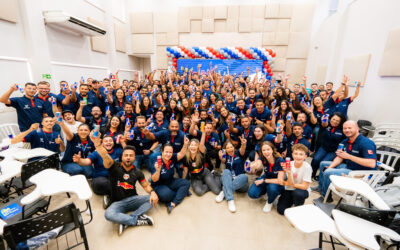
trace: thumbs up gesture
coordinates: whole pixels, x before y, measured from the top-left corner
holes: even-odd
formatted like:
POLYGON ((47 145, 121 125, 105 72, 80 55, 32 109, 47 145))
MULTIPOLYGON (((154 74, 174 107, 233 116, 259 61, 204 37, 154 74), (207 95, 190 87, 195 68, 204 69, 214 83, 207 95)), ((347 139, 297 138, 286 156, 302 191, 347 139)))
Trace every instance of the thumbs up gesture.
POLYGON ((79 163, 79 162, 81 158, 81 152, 77 153, 79 154, 74 154, 73 157, 73 162, 78 163, 79 163))
POLYGON ((56 145, 57 144, 60 144, 64 142, 62 140, 59 134, 58 136, 55 140, 56 145))

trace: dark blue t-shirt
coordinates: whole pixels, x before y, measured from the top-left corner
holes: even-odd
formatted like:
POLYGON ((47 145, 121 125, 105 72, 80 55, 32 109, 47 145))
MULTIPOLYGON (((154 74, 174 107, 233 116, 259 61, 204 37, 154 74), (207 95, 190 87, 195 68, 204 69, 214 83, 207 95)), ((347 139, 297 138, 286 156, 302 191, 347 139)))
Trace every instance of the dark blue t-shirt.
POLYGON ((172 135, 171 137, 171 132, 168 130, 164 130, 154 133, 154 137, 155 136, 157 141, 161 143, 162 145, 170 143, 173 147, 173 151, 174 153, 178 153, 182 148, 184 144, 184 134, 182 131, 178 131, 177 135, 173 137, 172 135))
POLYGON ((261 178, 266 179, 273 179, 278 177, 278 173, 279 171, 283 171, 283 167, 285 166, 285 160, 280 157, 276 158, 274 163, 270 163, 265 159, 266 160, 262 160, 264 168, 264 173, 261 177, 261 178))
POLYGON ((73 162, 73 155, 78 153, 81 152, 81 157, 86 159, 91 151, 92 153, 95 149, 93 142, 89 139, 85 142, 83 144, 80 138, 77 134, 74 134, 74 136, 71 141, 67 141, 66 151, 62 160, 62 163, 69 163, 73 162))
POLYGON ((267 108, 265 107, 263 112, 260 113, 256 110, 258 109, 252 109, 251 114, 250 112, 250 117, 253 118, 253 124, 255 124, 255 119, 262 121, 264 123, 268 122, 266 121, 271 121, 272 117, 272 115, 271 111, 267 108))
POLYGON ((53 117, 54 117, 54 115, 52 109, 52 104, 50 100, 48 99, 51 97, 57 98, 57 96, 55 94, 49 93, 46 97, 42 98, 38 96, 38 94, 35 95, 35 100, 36 100, 41 103, 41 104, 43 108, 43 112, 47 114, 48 116, 53 117))
POLYGON ((297 139, 295 135, 293 134, 288 138, 287 147, 287 153, 286 155, 292 159, 293 159, 292 154, 292 147, 297 144, 301 144, 305 145, 309 150, 310 148, 310 144, 307 139, 306 140, 303 136, 301 139, 297 139))
POLYGON ((287 139, 286 135, 283 135, 283 137, 282 142, 278 143, 276 143, 276 135, 272 134, 267 134, 265 138, 265 141, 269 141, 270 142, 274 145, 278 152, 282 154, 287 148, 287 139))
POLYGON ((17 112, 18 123, 20 130, 21 131, 25 131, 29 129, 31 125, 35 123, 39 123, 40 124, 43 118, 43 116, 44 110, 41 102, 35 99, 30 99, 25 96, 21 97, 18 97, 10 98, 11 104, 6 106, 11 106, 15 108, 17 112))
POLYGON ((128 144, 130 145, 134 145, 136 149, 136 155, 143 155, 143 150, 149 150, 152 146, 154 143, 149 139, 142 133, 140 131, 138 127, 136 127, 132 130, 134 130, 134 139, 131 141, 128 140, 128 144))
MULTIPOLYGON (((376 146, 374 142, 360 134, 355 140, 353 143, 350 143, 349 139, 347 138, 340 143, 344 145, 344 147, 345 151, 350 154, 354 156, 369 159, 377 159, 376 152, 376 146)), ((347 164, 347 168, 353 170, 375 170, 377 169, 376 165, 375 168, 371 168, 365 167, 354 162, 349 160, 344 160, 344 163, 347 164)))
POLYGON ((59 145, 55 141, 58 137, 59 135, 62 140, 62 138, 59 132, 54 131, 50 133, 45 132, 41 129, 37 130, 35 130, 28 134, 24 139, 25 142, 29 142, 31 145, 31 149, 38 148, 43 148, 47 149, 56 153, 60 153, 60 150, 59 145))
MULTIPOLYGON (((167 185, 172 182, 174 178, 175 168, 175 166, 176 168, 178 163, 177 159, 177 155, 175 152, 167 164, 166 165, 164 161, 162 161, 162 167, 161 167, 159 180, 156 182, 151 181, 151 184, 153 187, 159 185, 167 185)), ((152 175, 156 172, 154 165, 153 165, 149 168, 152 175)))
MULTIPOLYGON (((102 158, 98 152, 94 151, 95 152, 90 153, 88 157, 91 161, 94 168, 92 178, 101 177, 107 177, 109 172, 108 171, 104 166, 102 158)), ((112 151, 108 152, 108 153, 113 160, 120 162, 121 160, 122 153, 122 149, 120 148, 114 148, 112 151)))
POLYGON ((226 169, 230 170, 232 174, 232 176, 237 176, 241 174, 244 174, 244 162, 245 164, 244 157, 240 154, 239 150, 235 150, 235 152, 233 156, 232 157, 227 154, 226 155, 226 161, 225 166, 226 164, 226 169))

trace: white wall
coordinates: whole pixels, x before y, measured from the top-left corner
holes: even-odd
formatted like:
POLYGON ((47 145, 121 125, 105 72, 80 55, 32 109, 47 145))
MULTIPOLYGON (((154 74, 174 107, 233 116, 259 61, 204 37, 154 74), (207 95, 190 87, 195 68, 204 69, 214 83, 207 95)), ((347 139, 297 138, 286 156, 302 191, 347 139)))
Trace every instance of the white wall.
MULTIPOLYGON (((130 12, 125 7, 125 0, 112 1, 104 0, 71 0, 67 1, 55 0, 16 0, 18 5, 18 23, 11 23, 0 19, 0 32, 3 36, 0 40, 0 72, 2 76, 2 84, 0 84, 0 94, 5 92, 12 83, 24 84, 29 81, 37 82, 41 80, 41 74, 52 74, 51 84, 53 92, 59 93, 58 81, 65 80, 71 83, 79 80, 81 76, 101 79, 108 76, 110 71, 114 72, 120 68, 120 79, 133 79, 134 70, 144 70, 144 64, 150 62, 142 58, 137 58, 129 55, 130 51, 129 19, 126 14, 130 12), (93 18, 105 24, 108 38, 107 53, 92 51, 89 37, 67 33, 45 25, 41 12, 46 10, 61 10, 85 20, 89 17, 93 18), (124 26, 127 32, 127 53, 116 52, 114 42, 114 21, 124 26)), ((0 104, 0 123, 16 121, 15 110, 0 104)), ((11 96, 20 96, 20 93, 15 93, 11 96)))
MULTIPOLYGON (((375 124, 382 122, 400 123, 400 100, 396 95, 400 90, 400 77, 382 77, 378 76, 378 71, 388 33, 391 29, 400 28, 400 20, 398 11, 400 8, 400 1, 396 0, 379 1, 377 0, 358 0, 348 4, 348 1, 341 5, 342 9, 337 13, 327 18, 312 38, 307 69, 307 74, 311 80, 315 77, 317 66, 326 62, 328 68, 326 81, 333 81, 337 88, 341 82, 343 71, 343 63, 345 58, 370 53, 371 59, 365 83, 365 87, 361 88, 360 95, 350 107, 349 112, 349 117, 355 120, 362 119, 366 119, 371 121, 375 124), (317 46, 317 50, 313 49, 317 46)), ((354 93, 354 88, 350 88, 350 95, 354 93)), ((349 79, 353 82, 358 79, 349 79)))

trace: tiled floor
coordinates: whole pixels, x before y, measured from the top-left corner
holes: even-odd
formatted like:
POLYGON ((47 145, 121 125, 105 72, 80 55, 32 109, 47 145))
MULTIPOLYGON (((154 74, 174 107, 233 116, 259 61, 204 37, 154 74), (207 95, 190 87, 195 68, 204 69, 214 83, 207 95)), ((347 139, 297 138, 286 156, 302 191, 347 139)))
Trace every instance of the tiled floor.
MULTIPOLYGON (((284 216, 279 215, 274 207, 268 215, 262 211, 266 200, 250 200, 246 194, 235 194, 237 213, 229 212, 226 201, 217 204, 213 193, 209 192, 202 197, 192 196, 187 198, 168 215, 166 206, 160 203, 148 213, 156 221, 154 226, 133 227, 126 229, 122 236, 118 236, 117 232, 118 226, 105 220, 102 205, 102 197, 94 195, 91 200, 94 216, 93 221, 86 226, 90 249, 189 249, 275 249, 309 249, 318 247, 318 234, 303 234, 290 225, 284 216)), ((66 195, 60 195, 52 202, 53 208, 66 202, 66 195)), ((72 198, 80 208, 84 208, 85 204, 73 196, 72 198)), ((312 193, 306 203, 311 203, 313 199, 317 197, 317 193, 312 193)), ((144 194, 143 189, 138 186, 139 194, 144 194)), ((149 177, 149 172, 145 170, 145 175, 149 177)), ((324 248, 330 249, 329 245, 325 244, 324 248)), ((84 219, 88 218, 88 214, 84 214, 84 219)))

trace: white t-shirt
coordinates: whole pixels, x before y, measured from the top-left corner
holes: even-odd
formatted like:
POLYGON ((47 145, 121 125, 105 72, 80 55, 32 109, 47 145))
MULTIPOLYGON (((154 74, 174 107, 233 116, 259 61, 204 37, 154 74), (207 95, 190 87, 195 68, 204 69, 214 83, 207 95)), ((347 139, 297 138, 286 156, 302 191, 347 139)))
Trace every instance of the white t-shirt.
MULTIPOLYGON (((82 123, 78 121, 75 121, 75 125, 74 123, 73 125, 66 122, 63 123, 69 128, 71 132, 75 134, 76 132, 77 134, 77 130, 79 126, 79 125, 83 124, 82 123)), ((64 141, 65 146, 67 142, 66 137, 64 131, 62 131, 62 136, 64 140, 64 141)))
MULTIPOLYGON (((304 161, 301 167, 300 168, 296 168, 294 165, 294 161, 291 161, 291 173, 295 184, 299 184, 303 183, 303 181, 310 183, 312 182, 312 168, 308 162, 304 161)), ((293 187, 285 186, 285 189, 288 190, 294 190, 294 188, 293 187)), ((308 189, 309 193, 311 190, 309 185, 308 189)))

